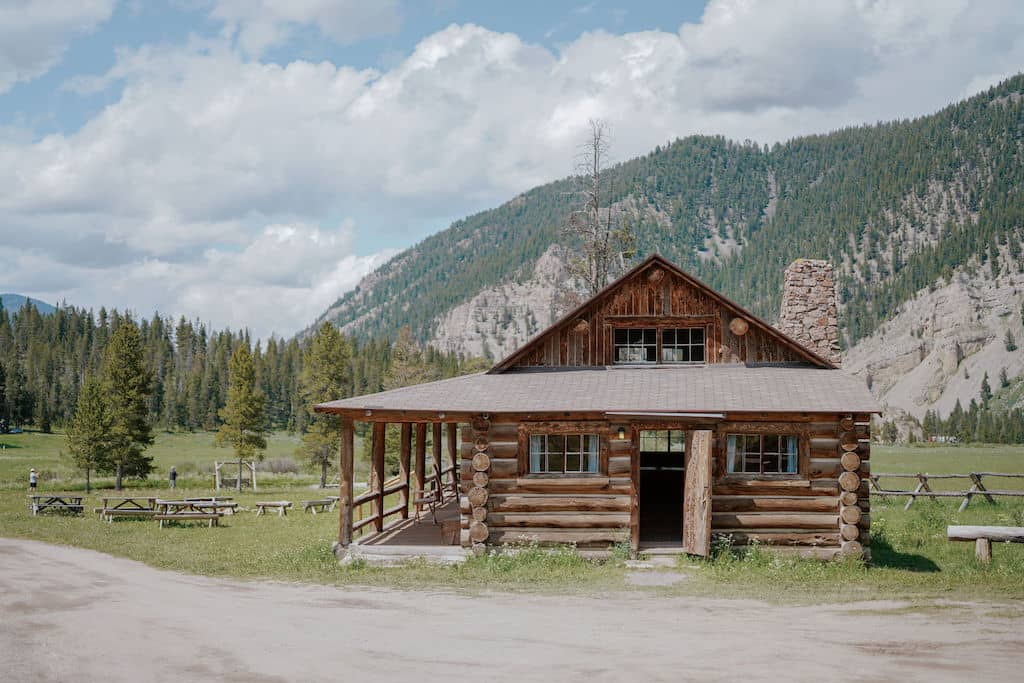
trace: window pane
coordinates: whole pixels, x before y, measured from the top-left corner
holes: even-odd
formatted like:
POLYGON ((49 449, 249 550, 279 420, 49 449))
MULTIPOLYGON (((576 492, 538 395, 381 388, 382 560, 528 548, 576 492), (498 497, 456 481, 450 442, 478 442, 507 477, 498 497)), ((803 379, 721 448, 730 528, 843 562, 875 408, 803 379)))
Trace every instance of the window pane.
POLYGON ((547 435, 547 449, 549 453, 557 453, 561 455, 564 449, 564 445, 565 439, 564 435, 547 435))
POLYGON ((541 455, 543 448, 543 436, 539 435, 532 435, 530 441, 530 472, 538 472, 542 471, 542 460, 541 455))
POLYGON ((786 456, 787 460, 786 464, 785 471, 789 473, 797 473, 797 461, 798 457, 797 450, 797 437, 792 435, 785 437, 787 455, 786 456))
POLYGON ((676 342, 676 330, 672 329, 667 329, 662 332, 662 339, 664 345, 674 345, 676 342))
POLYGON ((763 437, 764 441, 764 449, 765 453, 779 453, 779 443, 780 437, 775 435, 766 435, 763 437))
POLYGON ((547 471, 552 472, 564 472, 564 456, 560 450, 557 452, 549 452, 548 457, 547 471))
POLYGON ((643 335, 643 340, 645 344, 650 345, 656 345, 656 329, 642 329, 643 335))
POLYGON ((737 452, 737 436, 730 434, 727 438, 727 472, 735 472, 739 471, 739 458, 737 452))
POLYGON ((763 471, 766 473, 776 473, 780 472, 780 456, 776 453, 771 453, 765 452, 763 456, 763 465, 764 463, 763 471))
POLYGON ((567 453, 579 453, 581 449, 580 445, 581 435, 566 435, 565 438, 566 449, 567 453))
POLYGON ((616 345, 622 345, 627 343, 628 339, 628 330, 622 329, 616 329, 614 332, 614 341, 616 345))
POLYGON ((663 362, 668 363, 681 362, 681 356, 678 349, 670 347, 663 347, 662 356, 663 354, 663 362))
POLYGON ((692 328, 690 332, 690 343, 704 345, 704 340, 705 330, 702 328, 692 328))
POLYGON ((566 455, 566 463, 565 468, 567 472, 581 472, 581 457, 579 453, 571 454, 572 453, 566 455))
POLYGON ((642 329, 632 329, 628 331, 629 333, 629 343, 636 345, 642 343, 642 329))
POLYGON ((678 350, 678 358, 679 362, 689 362, 691 359, 690 347, 684 346, 678 350))
POLYGON ((645 352, 644 357, 645 362, 656 363, 657 361, 657 346, 647 346, 643 348, 645 352))
POLYGON ((671 450, 674 452, 685 452, 685 432, 681 431, 672 431, 670 434, 671 450))
POLYGON ((705 362, 705 350, 703 344, 702 344, 698 346, 692 346, 690 349, 690 362, 705 362))
POLYGON ((586 437, 587 445, 586 449, 588 453, 595 455, 599 454, 599 437, 596 435, 587 435, 586 437))

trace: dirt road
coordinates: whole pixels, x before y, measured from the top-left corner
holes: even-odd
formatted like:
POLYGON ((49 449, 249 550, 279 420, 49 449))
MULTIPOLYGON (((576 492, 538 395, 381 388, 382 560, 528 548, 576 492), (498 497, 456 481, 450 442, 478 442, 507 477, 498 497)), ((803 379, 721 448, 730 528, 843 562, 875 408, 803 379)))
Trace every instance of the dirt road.
POLYGON ((166 572, 92 551, 0 538, 0 680, 13 681, 274 681, 544 680, 630 681, 651 680, 851 680, 866 681, 1015 680, 1024 666, 1023 606, 974 605, 969 609, 928 610, 923 616, 909 614, 892 604, 864 604, 827 607, 776 607, 750 601, 662 598, 634 593, 601 599, 496 594, 485 597, 220 580, 166 572))

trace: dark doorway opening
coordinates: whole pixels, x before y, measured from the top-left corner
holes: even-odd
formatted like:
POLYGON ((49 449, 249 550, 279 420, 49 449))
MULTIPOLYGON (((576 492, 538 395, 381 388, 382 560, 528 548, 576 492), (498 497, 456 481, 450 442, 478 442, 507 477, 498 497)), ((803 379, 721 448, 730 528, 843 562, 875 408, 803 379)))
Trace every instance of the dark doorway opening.
POLYGON ((685 447, 685 432, 678 430, 646 430, 640 432, 639 446, 640 468, 639 518, 640 542, 676 545, 682 545, 685 447))

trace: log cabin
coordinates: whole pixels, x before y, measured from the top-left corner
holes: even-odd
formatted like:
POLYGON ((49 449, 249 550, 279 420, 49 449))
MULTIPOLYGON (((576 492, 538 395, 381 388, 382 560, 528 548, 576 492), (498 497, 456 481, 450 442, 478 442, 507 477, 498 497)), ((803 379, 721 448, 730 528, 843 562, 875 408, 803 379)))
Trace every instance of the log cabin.
POLYGON ((409 518, 410 491, 425 489, 427 431, 431 436, 435 473, 451 472, 450 491, 458 497, 458 541, 467 553, 485 553, 489 547, 523 543, 574 544, 581 549, 606 549, 627 543, 631 551, 709 554, 713 537, 723 536, 735 544, 766 544, 809 557, 867 556, 870 552, 869 429, 871 416, 881 410, 863 382, 840 370, 835 287, 831 265, 824 261, 798 259, 784 272, 781 322, 775 328, 658 255, 653 255, 533 338, 487 372, 323 403, 314 409, 341 417, 339 555, 353 542, 353 532, 385 533, 387 517, 409 518), (368 491, 353 497, 353 422, 368 422, 373 443, 368 491), (385 425, 401 424, 400 476, 384 481, 385 425), (371 514, 354 520, 354 508, 371 504, 371 514), (385 510, 384 497, 398 493, 398 504, 385 510), (446 440, 449 463, 441 455, 446 440))

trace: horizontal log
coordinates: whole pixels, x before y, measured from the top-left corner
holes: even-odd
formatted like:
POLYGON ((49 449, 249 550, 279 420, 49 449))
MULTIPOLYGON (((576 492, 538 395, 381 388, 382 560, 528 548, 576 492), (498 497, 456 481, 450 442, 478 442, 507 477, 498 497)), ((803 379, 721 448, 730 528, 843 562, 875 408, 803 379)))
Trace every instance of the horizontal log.
POLYGON ((591 528, 625 528, 629 526, 631 515, 627 512, 597 513, 571 512, 553 513, 505 513, 491 512, 488 519, 489 524, 494 526, 524 528, 584 529, 591 528))
POLYGON ((574 496, 531 494, 513 495, 493 495, 489 500, 492 511, 509 512, 548 512, 577 510, 583 512, 628 512, 631 508, 631 498, 627 495, 580 495, 574 496))
POLYGON ((841 548, 832 546, 822 547, 792 546, 766 546, 767 550, 772 553, 784 556, 794 556, 804 559, 827 561, 832 561, 836 559, 840 556, 841 548))
POLYGON ((490 490, 494 493, 547 492, 565 494, 589 493, 628 494, 632 491, 630 478, 583 477, 534 478, 522 477, 517 479, 492 479, 489 485, 490 490))
POLYGON ((725 479, 713 484, 713 495, 740 495, 823 496, 838 493, 838 485, 835 479, 824 479, 814 480, 802 479, 792 480, 740 479, 725 479))
POLYGON ((770 545, 837 546, 841 544, 838 529, 834 532, 804 532, 776 531, 764 532, 742 531, 729 531, 723 532, 713 529, 713 533, 720 535, 728 535, 736 545, 746 545, 754 542, 770 545))
POLYGON ((615 456, 609 457, 608 464, 608 471, 609 475, 624 474, 628 474, 631 469, 631 456, 615 456))
POLYGON ((994 541, 1009 542, 1024 542, 1024 527, 982 526, 948 526, 947 532, 948 539, 954 541, 972 541, 982 538, 994 541))
POLYGON ((826 450, 835 451, 839 448, 840 440, 834 436, 832 437, 814 437, 810 438, 810 446, 811 450, 826 450))
POLYGON ((811 458, 809 462, 809 469, 806 476, 810 479, 833 479, 837 477, 842 470, 839 459, 834 459, 811 458))
POLYGON ((517 458, 504 458, 490 457, 490 468, 488 472, 492 479, 496 479, 513 478, 519 476, 519 462, 517 458))
POLYGON ((808 434, 813 437, 835 437, 841 431, 838 420, 832 421, 816 421, 807 423, 808 434))
POLYGON ((712 514, 712 528, 716 530, 731 529, 833 529, 838 525, 838 513, 793 513, 771 512, 722 512, 712 514))
POLYGON ((712 512, 751 512, 770 511, 793 512, 834 512, 838 510, 838 498, 821 496, 811 497, 770 497, 734 496, 712 495, 712 512))
POLYGON ((492 422, 485 434, 489 441, 509 441, 514 442, 518 440, 519 422, 496 423, 492 422))
POLYGON ((490 529, 489 543, 494 544, 538 543, 543 545, 574 544, 578 546, 603 545, 612 544, 628 540, 629 530, 605 529, 525 529, 502 527, 495 527, 490 529))
POLYGON ((632 439, 626 439, 622 440, 615 438, 613 438, 608 440, 609 448, 609 452, 613 455, 628 455, 632 453, 633 448, 632 439))

